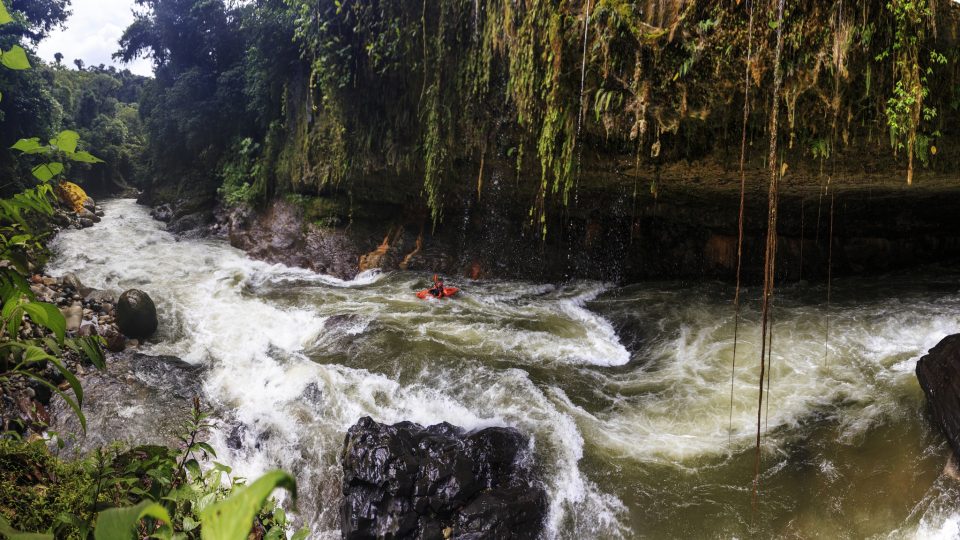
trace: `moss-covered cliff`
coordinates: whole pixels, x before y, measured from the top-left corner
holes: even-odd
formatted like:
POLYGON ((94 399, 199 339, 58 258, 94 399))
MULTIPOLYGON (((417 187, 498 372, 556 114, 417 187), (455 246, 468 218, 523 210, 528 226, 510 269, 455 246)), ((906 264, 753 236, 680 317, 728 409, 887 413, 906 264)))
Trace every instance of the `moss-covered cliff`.
MULTIPOLYGON (((891 207, 919 208, 926 192, 898 188, 909 183, 948 191, 957 162, 957 111, 958 6, 950 1, 830 2, 803 0, 784 3, 783 23, 777 22, 777 2, 589 0, 438 0, 433 2, 273 1, 223 11, 224 25, 198 18, 196 46, 163 49, 164 30, 173 35, 179 23, 165 19, 166 0, 128 31, 128 46, 151 50, 158 65, 158 89, 168 105, 199 72, 214 70, 219 82, 256 72, 245 78, 246 118, 224 117, 221 131, 194 150, 204 174, 158 174, 153 186, 165 194, 219 191, 225 202, 262 208, 288 195, 334 201, 342 209, 320 220, 328 227, 357 225, 366 216, 382 230, 402 224, 440 236, 475 227, 500 230, 499 243, 527 253, 599 233, 593 223, 604 222, 604 243, 623 246, 617 250, 601 249, 593 260, 597 269, 612 263, 607 257, 630 258, 639 227, 656 237, 671 237, 655 224, 637 225, 638 216, 675 211, 668 220, 708 235, 735 232, 740 153, 744 142, 745 182, 751 193, 764 186, 771 113, 780 116, 777 154, 789 205, 805 206, 814 198, 823 215, 822 193, 841 190, 847 203, 858 205, 876 188, 890 194, 891 207), (775 34, 782 31, 782 91, 773 96, 775 34), (237 22, 246 53, 234 51, 235 39, 212 40, 208 35, 237 22), (725 214, 713 216, 712 206, 723 206, 725 214)), ((755 230, 763 230, 767 211, 751 196, 749 210, 755 230)), ((375 251, 389 230, 369 233, 378 240, 357 245, 357 252, 375 251)), ((690 267, 680 259, 663 260, 650 268, 690 267)), ((806 234, 786 221, 781 232, 801 238, 806 234)), ((905 233, 891 226, 883 235, 905 233)))

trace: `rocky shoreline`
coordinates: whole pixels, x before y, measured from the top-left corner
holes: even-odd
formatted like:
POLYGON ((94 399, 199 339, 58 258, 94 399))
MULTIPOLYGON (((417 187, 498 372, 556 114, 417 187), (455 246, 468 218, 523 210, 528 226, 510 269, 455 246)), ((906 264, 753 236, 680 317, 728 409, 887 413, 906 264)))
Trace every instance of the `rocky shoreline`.
MULTIPOLYGON (((57 277, 36 273, 30 277, 30 289, 38 301, 52 304, 58 307, 65 319, 67 335, 81 337, 98 336, 103 339, 103 347, 112 354, 138 349, 142 339, 153 333, 140 331, 152 318, 153 330, 156 330, 156 312, 149 297, 139 291, 128 291, 122 294, 87 287, 72 273, 57 277)), ((51 405, 56 397, 52 390, 38 381, 14 375, 7 379, 4 387, 0 389, 0 428, 25 436, 42 434, 52 424, 51 405)), ((59 206, 51 218, 54 235, 64 228, 82 229, 91 227, 100 222, 104 212, 91 198, 87 197, 80 211, 75 212, 59 206)), ((98 371, 84 356, 70 349, 64 349, 62 357, 65 366, 83 382, 88 373, 98 371)), ((23 339, 33 339, 47 337, 50 332, 30 321, 24 321, 18 336, 23 339)), ((41 374, 64 392, 69 390, 69 381, 53 366, 47 366, 41 374)))

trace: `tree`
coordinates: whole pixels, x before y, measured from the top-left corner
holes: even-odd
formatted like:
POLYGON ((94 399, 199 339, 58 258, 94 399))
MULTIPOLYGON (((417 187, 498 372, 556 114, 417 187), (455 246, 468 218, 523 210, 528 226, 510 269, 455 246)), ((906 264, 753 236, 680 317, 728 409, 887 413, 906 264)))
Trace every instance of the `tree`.
POLYGON ((54 55, 56 66, 60 67, 64 58, 63 54, 59 52, 58 52, 54 55))

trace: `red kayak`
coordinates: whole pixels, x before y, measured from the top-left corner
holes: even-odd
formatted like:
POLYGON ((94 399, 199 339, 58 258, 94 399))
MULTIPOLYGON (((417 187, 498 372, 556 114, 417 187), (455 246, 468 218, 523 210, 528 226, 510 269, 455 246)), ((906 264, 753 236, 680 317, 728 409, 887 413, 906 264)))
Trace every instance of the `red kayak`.
MULTIPOLYGON (((452 296, 458 293, 459 289, 455 287, 443 287, 444 294, 440 298, 447 298, 452 296)), ((426 289, 416 293, 417 297, 421 299, 434 298, 438 298, 431 294, 429 289, 426 289)))

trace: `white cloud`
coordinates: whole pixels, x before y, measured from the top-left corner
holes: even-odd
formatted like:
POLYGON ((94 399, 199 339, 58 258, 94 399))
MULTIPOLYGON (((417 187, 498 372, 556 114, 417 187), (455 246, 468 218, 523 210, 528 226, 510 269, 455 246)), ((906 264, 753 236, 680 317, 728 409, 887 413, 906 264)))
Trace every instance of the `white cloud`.
POLYGON ((127 68, 140 75, 152 76, 152 64, 150 60, 140 59, 125 65, 113 60, 110 56, 119 49, 118 42, 124 30, 134 19, 133 12, 134 0, 72 0, 72 16, 67 20, 65 28, 57 30, 39 44, 37 53, 40 57, 52 63, 57 52, 64 54, 64 63, 72 68, 74 59, 82 59, 86 65, 115 65, 120 69, 127 68))

